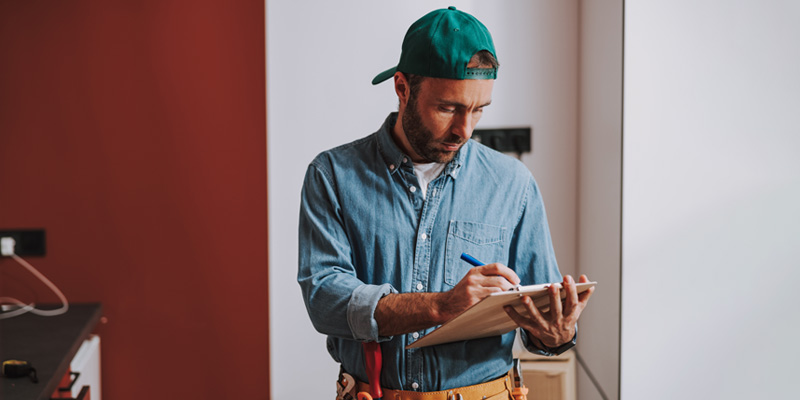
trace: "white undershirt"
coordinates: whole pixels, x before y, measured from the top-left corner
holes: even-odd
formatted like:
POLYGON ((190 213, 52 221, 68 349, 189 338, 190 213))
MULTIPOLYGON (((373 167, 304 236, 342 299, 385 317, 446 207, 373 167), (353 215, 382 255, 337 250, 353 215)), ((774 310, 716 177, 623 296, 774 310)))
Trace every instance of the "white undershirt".
POLYGON ((423 199, 426 198, 428 184, 439 176, 444 169, 446 165, 445 163, 437 163, 433 162, 431 163, 413 163, 415 175, 417 176, 420 184, 420 188, 422 192, 423 199))

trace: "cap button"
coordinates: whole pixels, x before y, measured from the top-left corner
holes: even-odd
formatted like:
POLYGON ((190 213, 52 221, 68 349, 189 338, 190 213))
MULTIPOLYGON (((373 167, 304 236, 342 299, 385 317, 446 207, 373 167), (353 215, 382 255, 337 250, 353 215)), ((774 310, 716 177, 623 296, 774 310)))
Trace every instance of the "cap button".
POLYGON ((456 7, 454 6, 449 6, 448 9, 451 10, 456 10, 456 7))

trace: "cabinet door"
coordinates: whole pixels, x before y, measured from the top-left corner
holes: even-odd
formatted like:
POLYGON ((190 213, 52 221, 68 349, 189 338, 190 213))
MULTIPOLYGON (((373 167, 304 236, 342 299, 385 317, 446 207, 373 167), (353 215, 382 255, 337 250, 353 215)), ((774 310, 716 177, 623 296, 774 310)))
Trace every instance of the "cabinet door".
POLYGON ((576 400, 576 374, 574 361, 571 359, 563 361, 522 361, 521 366, 524 384, 529 388, 528 400, 576 400))
POLYGON ((83 386, 90 386, 91 400, 101 400, 101 380, 100 357, 100 337, 96 335, 92 335, 84 341, 70 365, 71 370, 80 373, 72 389, 72 393, 73 397, 77 398, 83 386))

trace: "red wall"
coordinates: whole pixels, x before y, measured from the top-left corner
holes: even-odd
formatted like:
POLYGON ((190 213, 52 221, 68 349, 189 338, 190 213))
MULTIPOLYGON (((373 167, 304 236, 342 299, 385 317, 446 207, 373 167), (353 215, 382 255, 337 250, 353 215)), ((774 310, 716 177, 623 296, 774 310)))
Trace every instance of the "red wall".
MULTIPOLYGON (((267 398, 269 389, 268 342, 265 46, 264 1, 171 1, 167 0, 87 1, 0 1, 0 228, 43 227, 47 233, 47 256, 28 259, 63 290, 72 302, 102 302, 107 322, 97 329, 102 338, 103 394, 108 399, 267 398)), ((10 259, 0 259, 0 295, 24 295, 24 300, 57 301, 45 288, 28 279, 10 259)))

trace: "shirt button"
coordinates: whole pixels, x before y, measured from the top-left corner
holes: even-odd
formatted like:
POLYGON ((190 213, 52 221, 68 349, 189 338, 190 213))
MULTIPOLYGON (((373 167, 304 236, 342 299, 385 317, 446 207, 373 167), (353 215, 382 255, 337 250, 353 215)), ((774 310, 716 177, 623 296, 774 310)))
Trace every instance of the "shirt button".
POLYGON ((420 281, 419 283, 417 283, 416 288, 417 290, 421 290, 423 289, 423 285, 420 281))
POLYGON ((410 186, 409 189, 409 191, 413 193, 417 191, 415 190, 417 190, 415 186, 410 186))
POLYGON ((416 332, 414 332, 413 334, 412 332, 412 337, 413 339, 417 339, 419 336, 420 335, 416 332))
POLYGON ((389 165, 390 170, 394 170, 395 169, 395 165, 394 164, 390 164, 390 167, 389 165))
POLYGON ((419 388, 419 384, 417 382, 413 382, 411 386, 413 390, 414 389, 415 390, 419 388))
POLYGON ((404 157, 403 159, 403 163, 406 163, 408 161, 407 158, 404 157))
POLYGON ((422 241, 423 240, 427 239, 427 236, 424 232, 421 236, 422 241))

